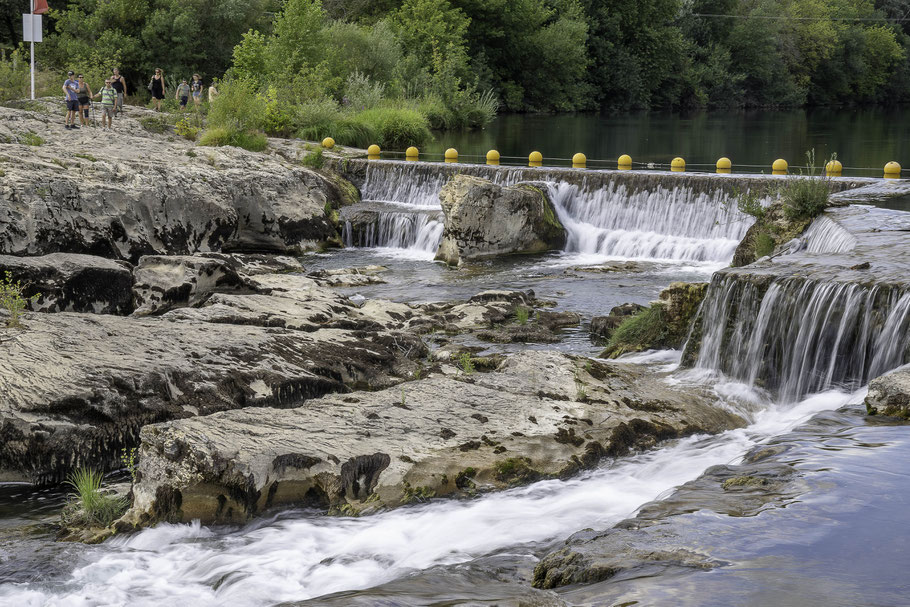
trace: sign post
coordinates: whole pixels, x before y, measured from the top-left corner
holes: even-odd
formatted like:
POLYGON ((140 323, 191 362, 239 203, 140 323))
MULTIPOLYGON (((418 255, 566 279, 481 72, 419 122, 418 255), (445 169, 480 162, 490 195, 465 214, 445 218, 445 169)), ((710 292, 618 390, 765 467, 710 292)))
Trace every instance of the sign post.
POLYGON ((47 0, 29 0, 30 8, 30 14, 22 14, 23 20, 23 38, 25 42, 30 42, 30 59, 31 99, 35 100, 35 42, 42 42, 43 38, 42 19, 41 15, 48 11, 47 0))

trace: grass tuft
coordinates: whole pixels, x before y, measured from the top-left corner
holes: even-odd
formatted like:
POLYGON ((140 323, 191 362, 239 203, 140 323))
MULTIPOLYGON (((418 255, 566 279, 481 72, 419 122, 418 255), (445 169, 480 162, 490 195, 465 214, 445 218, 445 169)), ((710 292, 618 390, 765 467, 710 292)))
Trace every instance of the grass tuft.
POLYGON ((63 515, 64 523, 71 526, 77 525, 84 526, 97 526, 106 527, 121 516, 125 511, 128 505, 126 500, 121 497, 103 494, 101 488, 103 477, 101 473, 87 468, 80 468, 70 474, 66 482, 75 490, 64 509, 63 515))

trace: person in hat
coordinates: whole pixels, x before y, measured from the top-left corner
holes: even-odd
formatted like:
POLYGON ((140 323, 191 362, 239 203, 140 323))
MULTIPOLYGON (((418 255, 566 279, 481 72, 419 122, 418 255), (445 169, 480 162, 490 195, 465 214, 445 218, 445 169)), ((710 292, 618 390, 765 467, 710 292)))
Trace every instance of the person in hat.
POLYGON ((73 71, 68 71, 67 78, 62 87, 65 94, 65 99, 67 110, 65 125, 65 129, 78 129, 79 127, 75 125, 76 114, 79 112, 78 88, 78 83, 75 79, 75 75, 73 71))

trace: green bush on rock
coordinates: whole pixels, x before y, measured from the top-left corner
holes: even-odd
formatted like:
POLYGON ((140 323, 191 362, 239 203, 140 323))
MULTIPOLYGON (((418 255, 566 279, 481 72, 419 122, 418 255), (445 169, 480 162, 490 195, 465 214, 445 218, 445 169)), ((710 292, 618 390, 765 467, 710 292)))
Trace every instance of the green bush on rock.
POLYGON ((101 488, 103 476, 100 472, 84 468, 80 468, 72 473, 66 481, 74 490, 64 508, 61 516, 63 524, 70 527, 105 527, 111 524, 125 512, 128 506, 127 500, 121 497, 103 493, 101 488))

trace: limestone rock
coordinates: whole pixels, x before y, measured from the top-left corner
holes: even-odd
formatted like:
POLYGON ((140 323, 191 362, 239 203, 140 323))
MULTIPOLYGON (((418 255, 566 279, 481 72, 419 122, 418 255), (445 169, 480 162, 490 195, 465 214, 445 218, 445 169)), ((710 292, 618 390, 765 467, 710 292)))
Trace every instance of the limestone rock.
POLYGON ((19 281, 25 286, 23 294, 26 298, 39 293, 41 298, 28 305, 31 310, 45 312, 61 312, 65 311, 107 314, 129 314, 133 308, 131 291, 133 280, 130 264, 87 255, 60 253, 55 253, 44 256, 36 257, 21 257, 0 255, 0 278, 8 271, 13 281, 19 281))
POLYGON ((272 154, 248 152, 235 147, 197 148, 191 142, 148 133, 131 116, 118 120, 116 137, 99 138, 92 128, 66 132, 58 116, 0 107, 0 140, 18 141, 22 132, 40 132, 46 143, 37 147, 14 143, 6 146, 0 162, 4 176, 0 184, 0 253, 19 255, 41 255, 56 252, 82 253, 135 262, 147 254, 183 254, 216 250, 286 252, 314 247, 317 242, 338 240, 333 209, 347 203, 349 198, 332 179, 272 154))
POLYGON ((137 445, 139 429, 146 424, 242 407, 292 407, 332 391, 389 386, 392 369, 410 374, 406 355, 421 356, 426 352, 417 338, 391 333, 362 333, 318 327, 305 331, 164 316, 144 318, 66 313, 54 314, 25 314, 25 330, 5 330, 0 341, 0 475, 0 480, 59 481, 71 468, 86 464, 103 470, 119 467, 119 449, 137 445))
POLYGON ((742 418, 710 405, 700 392, 668 388, 652 374, 572 357, 562 353, 528 351, 508 358, 497 372, 482 374, 437 374, 380 391, 330 395, 291 409, 249 408, 147 426, 142 431, 138 482, 134 487, 135 503, 121 524, 127 526, 152 524, 159 520, 241 521, 275 505, 302 505, 348 512, 369 511, 439 496, 465 494, 530 482, 539 478, 568 475, 597 464, 602 457, 622 455, 631 449, 652 447, 661 440, 698 432, 713 432, 744 424, 742 418))
POLYGON ((248 286, 233 266, 221 259, 198 256, 155 256, 142 256, 134 271, 135 283, 133 287, 133 296, 137 315, 147 315, 159 313, 175 308, 196 304, 212 293, 217 292, 250 290, 248 286))
POLYGON ((872 415, 877 414, 910 418, 910 365, 906 365, 884 375, 874 379, 869 384, 869 390, 865 400, 867 411, 872 415))
POLYGON ((560 248, 565 245, 566 233, 557 216, 547 193, 545 184, 524 183, 508 187, 497 185, 490 181, 465 175, 458 175, 445 185, 440 193, 440 200, 445 216, 445 227, 436 258, 454 266, 463 262, 504 255, 527 253, 537 253, 560 248))

